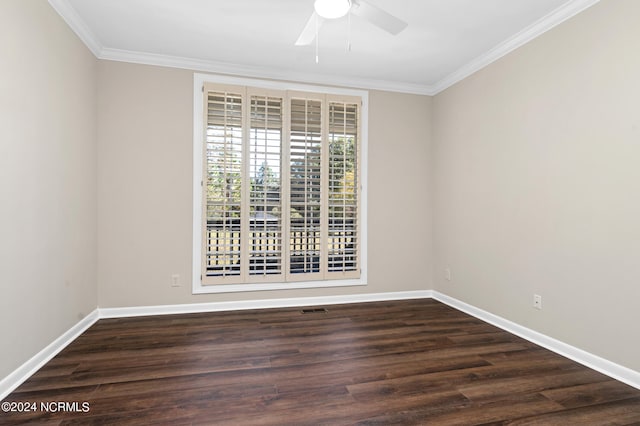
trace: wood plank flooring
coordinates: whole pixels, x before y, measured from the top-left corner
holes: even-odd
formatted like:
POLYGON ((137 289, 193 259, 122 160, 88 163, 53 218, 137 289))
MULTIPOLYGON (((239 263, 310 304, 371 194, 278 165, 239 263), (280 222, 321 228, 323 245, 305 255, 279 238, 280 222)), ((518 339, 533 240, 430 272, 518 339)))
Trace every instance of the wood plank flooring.
POLYGON ((640 425, 640 390, 634 389, 436 301, 427 299, 327 306, 328 311, 304 314, 296 308, 100 320, 9 396, 4 402, 26 402, 37 405, 34 412, 0 414, 0 424, 72 425, 77 424, 159 425, 338 425, 349 424, 378 425, 403 424, 454 425, 640 425), (45 405, 60 402, 69 405, 45 405))

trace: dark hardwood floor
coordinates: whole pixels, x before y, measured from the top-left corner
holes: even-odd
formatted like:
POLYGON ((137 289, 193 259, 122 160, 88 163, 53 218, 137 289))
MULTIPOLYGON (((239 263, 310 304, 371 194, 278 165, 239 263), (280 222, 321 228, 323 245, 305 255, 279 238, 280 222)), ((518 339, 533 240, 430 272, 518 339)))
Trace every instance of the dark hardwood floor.
POLYGON ((621 425, 640 424, 640 391, 589 369, 431 299, 327 306, 328 312, 303 313, 294 308, 100 320, 15 391, 4 402, 25 402, 37 405, 34 413, 0 413, 0 424, 114 424, 291 425, 392 424, 465 425, 621 425), (42 410, 41 402, 53 412, 42 410), (61 402, 68 405, 46 405, 61 402))

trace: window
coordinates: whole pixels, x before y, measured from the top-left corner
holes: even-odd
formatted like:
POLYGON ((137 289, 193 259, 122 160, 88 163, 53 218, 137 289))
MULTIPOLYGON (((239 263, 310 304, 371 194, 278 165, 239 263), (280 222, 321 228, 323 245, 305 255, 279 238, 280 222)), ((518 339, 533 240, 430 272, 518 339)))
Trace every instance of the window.
POLYGON ((293 89, 206 82, 206 76, 196 75, 194 109, 201 119, 194 122, 194 158, 197 166, 194 175, 194 292, 209 292, 365 284, 366 240, 364 187, 363 138, 363 113, 366 97, 361 93, 339 93, 293 89))

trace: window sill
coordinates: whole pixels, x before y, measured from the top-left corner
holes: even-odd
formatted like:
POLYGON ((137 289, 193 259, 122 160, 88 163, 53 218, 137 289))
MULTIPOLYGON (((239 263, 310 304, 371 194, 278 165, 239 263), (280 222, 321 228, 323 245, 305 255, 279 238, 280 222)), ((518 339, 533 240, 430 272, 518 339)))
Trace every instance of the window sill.
POLYGON ((367 285, 366 281, 362 278, 358 279, 338 280, 298 282, 291 282, 256 284, 211 285, 202 285, 198 282, 193 284, 193 294, 229 293, 234 292, 248 292, 274 290, 287 290, 296 289, 319 288, 358 286, 362 286, 367 285))

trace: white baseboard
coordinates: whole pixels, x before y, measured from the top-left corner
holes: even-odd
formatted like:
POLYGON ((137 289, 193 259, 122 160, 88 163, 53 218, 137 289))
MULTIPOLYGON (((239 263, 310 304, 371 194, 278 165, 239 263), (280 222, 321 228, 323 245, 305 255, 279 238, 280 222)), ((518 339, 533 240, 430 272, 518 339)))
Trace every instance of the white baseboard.
POLYGON ((115 318, 140 316, 177 314, 209 312, 292 307, 326 305, 394 300, 430 298, 434 295, 430 289, 422 291, 414 291, 333 296, 307 297, 295 298, 240 301, 173 305, 148 306, 117 308, 99 308, 100 318, 115 318))
POLYGON ((640 373, 555 339, 468 304, 433 290, 433 298, 452 307, 475 317, 554 352, 633 387, 640 389, 640 373))
POLYGON ((91 326, 99 320, 99 311, 96 309, 77 323, 46 347, 10 374, 0 381, 0 401, 5 398, 38 370, 91 326))
POLYGON ((364 294, 337 296, 311 297, 296 298, 190 304, 97 309, 83 319, 57 339, 9 375, 0 381, 0 400, 3 399, 99 319, 155 315, 161 315, 257 309, 328 305, 411 299, 432 298, 502 329, 548 349, 640 390, 640 373, 587 352, 527 328, 451 297, 433 290, 401 292, 364 294))
POLYGON ((142 316, 209 312, 290 307, 328 305, 393 300, 398 300, 428 298, 432 297, 432 291, 408 291, 404 292, 364 294, 337 296, 311 297, 280 299, 269 299, 261 300, 170 305, 96 309, 49 345, 13 372, 0 381, 0 400, 5 398, 39 369, 92 325, 100 319, 142 316))

